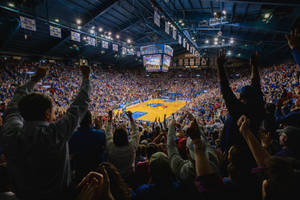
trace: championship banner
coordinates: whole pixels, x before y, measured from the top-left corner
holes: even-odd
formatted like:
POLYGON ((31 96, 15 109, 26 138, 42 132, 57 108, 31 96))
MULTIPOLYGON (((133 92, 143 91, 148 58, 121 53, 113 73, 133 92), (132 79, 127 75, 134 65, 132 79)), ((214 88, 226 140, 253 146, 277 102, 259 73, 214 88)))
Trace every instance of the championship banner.
POLYGON ((112 44, 112 47, 113 51, 118 51, 118 45, 116 44, 112 44))
POLYGON ((92 46, 96 46, 96 39, 91 37, 87 36, 87 44, 92 46))
POLYGON ((158 26, 160 27, 160 16, 157 11, 154 11, 154 23, 158 26))
POLYGON ((165 21, 165 32, 168 34, 170 34, 170 26, 169 22, 165 21))
POLYGON ((174 27, 173 32, 173 39, 176 40, 176 29, 174 27))
POLYGON ((186 46, 186 41, 187 40, 183 39, 183 45, 184 49, 186 46))
POLYGON ((50 25, 49 27, 50 31, 50 34, 51 36, 61 38, 61 28, 55 27, 50 25))
POLYGON ((178 34, 178 43, 181 44, 182 44, 182 39, 181 35, 178 34))
POLYGON ((31 30, 32 31, 36 31, 36 23, 34 19, 30 19, 26 17, 20 16, 21 26, 23 29, 31 30))
POLYGON ((194 52, 193 51, 193 47, 190 48, 190 53, 194 52))
POLYGON ((104 48, 108 49, 108 42, 106 41, 102 41, 102 48, 104 48))
POLYGON ((189 43, 186 44, 186 48, 189 52, 189 43))
POLYGON ((79 42, 81 41, 80 37, 80 33, 75 32, 71 31, 71 40, 79 42))

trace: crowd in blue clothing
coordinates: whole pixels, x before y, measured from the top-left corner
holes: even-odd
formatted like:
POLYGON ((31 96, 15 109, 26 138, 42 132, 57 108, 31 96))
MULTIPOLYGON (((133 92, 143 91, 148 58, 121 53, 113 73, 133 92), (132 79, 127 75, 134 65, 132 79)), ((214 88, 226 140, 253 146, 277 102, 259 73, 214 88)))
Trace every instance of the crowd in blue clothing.
POLYGON ((121 200, 132 199, 136 200, 165 199, 257 199, 270 200, 298 198, 298 186, 300 163, 300 117, 299 52, 300 44, 296 43, 300 38, 297 32, 292 32, 287 38, 296 64, 292 62, 280 65, 261 67, 258 55, 253 55, 245 68, 227 70, 225 53, 221 51, 217 58, 217 70, 203 70, 204 79, 193 77, 193 72, 181 72, 181 79, 174 72, 154 77, 146 77, 144 72, 127 70, 115 71, 86 67, 65 66, 37 67, 33 64, 6 61, 2 63, 1 108, 3 115, 0 119, 0 199, 38 199, 121 200), (146 123, 135 121, 132 112, 124 110, 124 115, 113 115, 112 110, 120 104, 157 96, 157 88, 167 88, 168 93, 182 93, 183 97, 194 97, 183 109, 168 118, 156 119, 154 123, 146 123), (240 75, 235 77, 227 76, 229 72, 240 75), (36 73, 30 75, 35 69, 36 73))

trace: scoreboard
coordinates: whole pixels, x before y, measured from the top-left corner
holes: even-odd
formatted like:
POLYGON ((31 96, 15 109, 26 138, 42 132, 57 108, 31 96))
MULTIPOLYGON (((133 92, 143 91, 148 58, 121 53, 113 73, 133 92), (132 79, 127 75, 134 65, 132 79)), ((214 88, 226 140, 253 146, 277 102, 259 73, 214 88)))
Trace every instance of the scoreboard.
POLYGON ((167 72, 169 68, 171 63, 171 59, 173 55, 173 50, 169 45, 159 44, 153 44, 155 45, 142 46, 140 49, 141 54, 143 57, 143 63, 145 68, 147 72, 161 72, 159 71, 167 72))

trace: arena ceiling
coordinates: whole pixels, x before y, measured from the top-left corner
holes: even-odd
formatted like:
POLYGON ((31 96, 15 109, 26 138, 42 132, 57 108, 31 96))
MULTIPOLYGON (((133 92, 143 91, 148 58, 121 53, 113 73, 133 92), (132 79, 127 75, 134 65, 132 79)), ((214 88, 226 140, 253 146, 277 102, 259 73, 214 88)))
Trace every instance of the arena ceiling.
POLYGON ((68 58, 77 58, 84 57, 106 63, 114 63, 131 64, 141 62, 137 56, 125 56, 110 49, 103 49, 100 45, 90 46, 83 42, 75 42, 70 39, 70 30, 77 30, 84 34, 89 35, 93 27, 96 35, 104 39, 110 37, 109 41, 137 49, 141 46, 156 43, 168 44, 172 46, 176 55, 186 52, 185 48, 165 32, 164 26, 158 27, 154 22, 154 10, 158 11, 162 17, 171 22, 181 34, 185 35, 190 44, 202 54, 224 48, 231 52, 231 57, 247 58, 257 50, 263 52, 265 59, 283 58, 288 55, 288 47, 284 36, 291 28, 300 26, 300 2, 296 0, 288 0, 282 1, 274 0, 154 0, 1 0, 0 5, 0 52, 14 52, 31 55, 44 55, 68 58), (30 31, 20 27, 20 15, 36 20, 36 31, 30 31), (62 38, 56 38, 49 35, 49 24, 61 27, 62 31, 62 38), (223 17, 222 23, 213 23, 216 16, 223 17), (215 43, 216 37, 218 37, 218 44, 215 43))

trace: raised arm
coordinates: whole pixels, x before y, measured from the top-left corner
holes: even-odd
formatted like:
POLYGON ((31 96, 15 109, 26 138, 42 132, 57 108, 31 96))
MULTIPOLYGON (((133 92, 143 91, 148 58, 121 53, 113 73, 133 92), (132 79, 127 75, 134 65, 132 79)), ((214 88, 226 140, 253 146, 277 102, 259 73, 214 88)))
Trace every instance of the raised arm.
POLYGON ((132 112, 131 111, 127 111, 126 114, 128 117, 130 121, 131 130, 130 141, 131 144, 136 150, 138 146, 138 130, 135 122, 132 116, 132 112))
POLYGON ((109 111, 108 116, 108 118, 106 120, 105 127, 105 131, 107 144, 108 146, 112 144, 113 144, 112 126, 112 111, 109 111))
POLYGON ((241 103, 234 94, 231 88, 230 87, 229 82, 227 78, 225 70, 224 65, 226 61, 225 57, 225 53, 224 51, 220 51, 220 53, 217 59, 218 76, 219 78, 221 92, 223 97, 225 101, 226 106, 230 114, 234 114, 239 112, 239 109, 237 109, 238 107, 241 103))
POLYGON ((47 75, 49 69, 46 67, 39 67, 36 72, 34 76, 27 83, 22 86, 17 88, 14 96, 12 100, 8 104, 7 108, 4 114, 3 121, 3 129, 15 129, 22 128, 23 126, 23 119, 21 115, 19 114, 18 105, 19 101, 25 96, 30 93, 33 92, 34 86, 47 75))
POLYGON ((184 177, 180 177, 182 167, 186 162, 186 161, 182 159, 177 148, 176 142, 176 138, 175 123, 176 123, 175 119, 172 119, 170 123, 169 121, 168 133, 167 140, 167 149, 168 155, 170 162, 171 168, 175 175, 181 178, 182 179, 184 179, 184 177))
POLYGON ((291 50, 291 52, 297 65, 298 65, 298 69, 300 70, 300 34, 298 30, 296 28, 295 30, 291 30, 290 35, 286 34, 286 37, 288 41, 288 44, 291 50))
POLYGON ((256 52, 256 54, 251 56, 250 62, 251 70, 251 84, 256 90, 261 92, 261 88, 260 77, 258 67, 258 52, 256 52))
POLYGON ((53 129, 53 133, 57 134, 58 139, 65 141, 69 140, 72 135, 73 132, 76 128, 85 114, 88 108, 89 103, 90 89, 90 79, 89 81, 90 73, 90 68, 87 66, 81 66, 82 80, 82 84, 79 92, 74 101, 70 106, 65 115, 58 121, 52 124, 50 124, 49 129, 53 129))
POLYGON ((271 156, 266 149, 264 149, 260 143, 251 131, 250 128, 250 120, 244 115, 242 115, 238 121, 237 125, 240 127, 240 132, 243 136, 249 147, 256 162, 259 167, 265 167, 266 165, 267 160, 270 159, 271 156))

